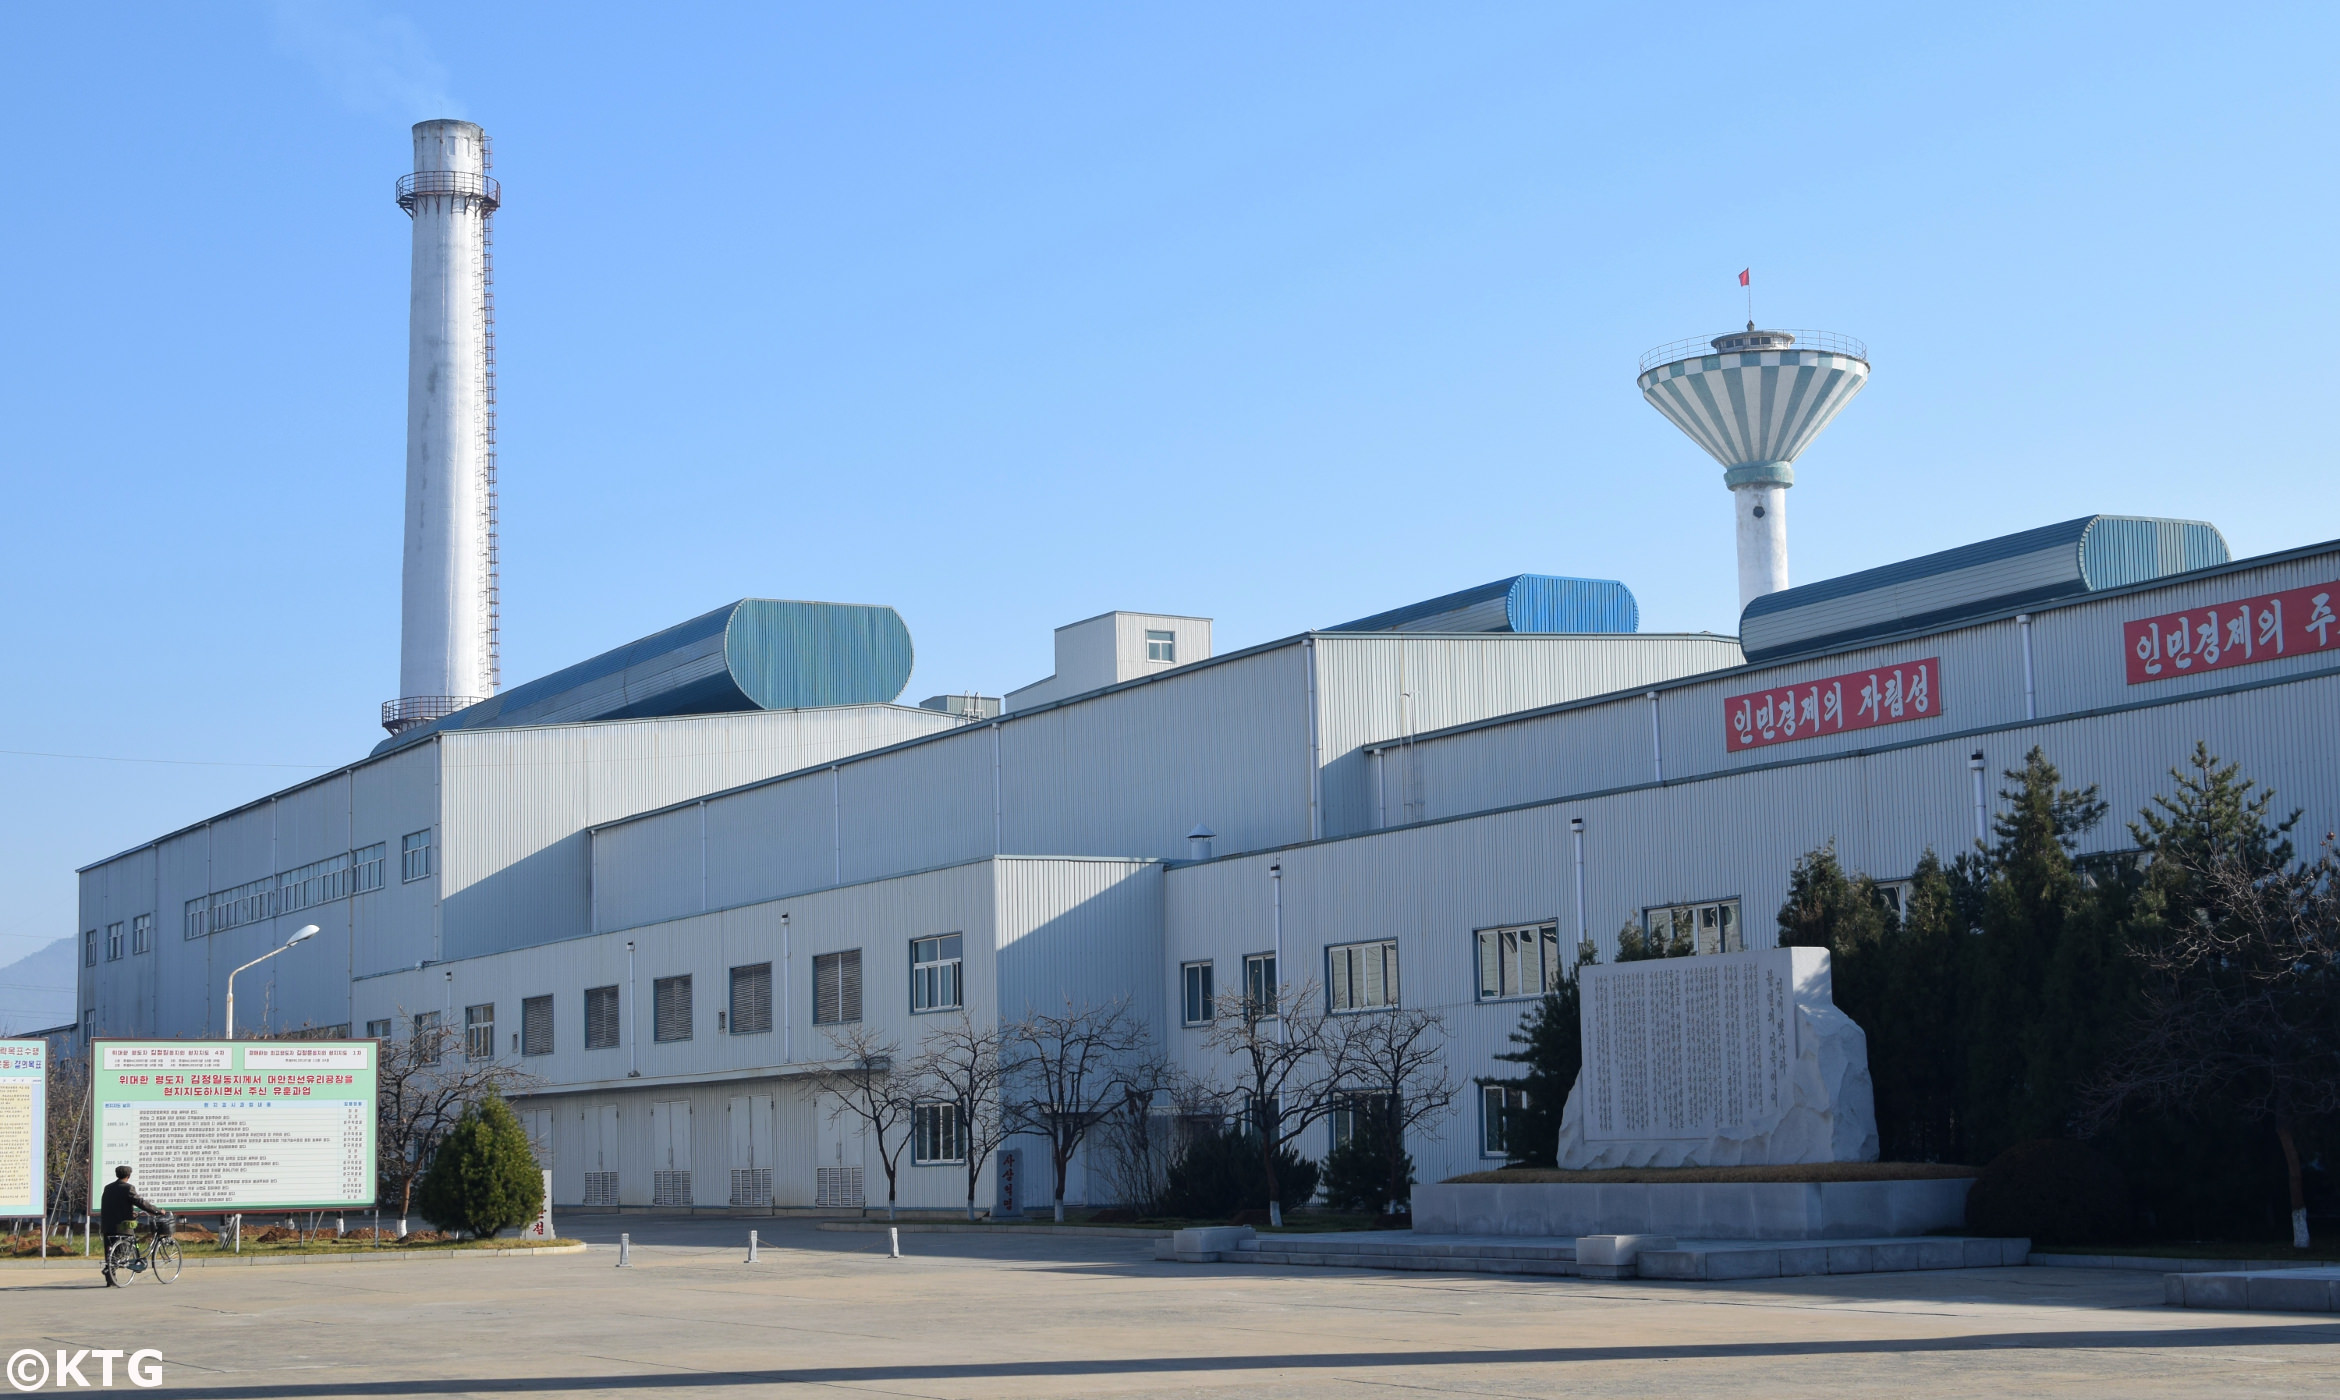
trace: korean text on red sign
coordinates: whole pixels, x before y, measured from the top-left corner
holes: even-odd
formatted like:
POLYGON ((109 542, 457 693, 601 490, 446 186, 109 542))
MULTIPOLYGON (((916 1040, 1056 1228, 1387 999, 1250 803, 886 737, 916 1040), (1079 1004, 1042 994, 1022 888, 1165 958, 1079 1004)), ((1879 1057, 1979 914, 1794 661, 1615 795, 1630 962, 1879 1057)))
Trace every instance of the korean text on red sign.
POLYGON ((1725 701, 1726 743, 1736 750, 1927 718, 1942 713, 1939 658, 1928 658, 1728 697, 1725 701))
POLYGON ((2335 617, 2334 600, 2340 597, 2340 581, 2124 623, 2129 685, 2324 651, 2340 652, 2340 618, 2335 617))

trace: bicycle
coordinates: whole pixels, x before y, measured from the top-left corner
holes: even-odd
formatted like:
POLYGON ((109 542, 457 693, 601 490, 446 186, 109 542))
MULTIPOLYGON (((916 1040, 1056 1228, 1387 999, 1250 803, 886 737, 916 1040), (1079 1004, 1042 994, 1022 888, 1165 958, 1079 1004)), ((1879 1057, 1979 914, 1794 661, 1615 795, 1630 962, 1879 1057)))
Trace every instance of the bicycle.
POLYGON ((183 1266, 182 1250, 170 1228, 170 1217, 148 1217, 150 1228, 142 1241, 134 1225, 131 1234, 109 1241, 107 1249, 107 1265, 117 1271, 126 1270, 133 1274, 146 1273, 159 1283, 168 1284, 176 1280, 183 1266))

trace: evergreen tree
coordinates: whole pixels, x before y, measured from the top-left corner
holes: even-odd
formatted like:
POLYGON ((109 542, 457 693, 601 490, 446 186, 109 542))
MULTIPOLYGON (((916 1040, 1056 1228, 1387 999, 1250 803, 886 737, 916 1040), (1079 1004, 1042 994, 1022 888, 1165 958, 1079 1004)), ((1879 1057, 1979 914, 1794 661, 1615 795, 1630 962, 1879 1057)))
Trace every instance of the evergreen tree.
MULTIPOLYGON (((1515 1049, 1495 1054, 1495 1060, 1523 1066, 1525 1073, 1509 1078, 1480 1078, 1476 1084, 1518 1092, 1525 1104, 1505 1110, 1500 1130, 1508 1165, 1547 1168, 1555 1166, 1558 1132, 1566 1101, 1581 1071, 1581 1035, 1579 983, 1575 975, 1562 976, 1548 994, 1529 1005, 1509 1039, 1515 1049)), ((1598 960, 1589 941, 1578 948, 1578 969, 1598 960)))
POLYGON ((1967 1147, 1975 1160, 1986 1160, 2017 1141, 2063 1135, 2075 1105, 2070 1071, 2078 1044, 2098 1029, 2083 1022, 2082 1008, 2052 999, 2073 992, 2077 968, 2098 962, 2105 930, 2072 857, 2080 836, 2101 821, 2106 809, 2094 786, 2079 790, 2063 788, 2059 772, 2035 746, 2022 769, 2005 773, 2014 786, 1999 793, 2010 808, 1994 820, 1995 841, 1982 852, 1986 872, 1980 880, 1980 936, 1973 948, 1967 1100, 1967 1147), (2066 948, 2068 938, 2089 945, 2083 951, 2066 948))
POLYGON ((1351 1109, 1351 1135, 1329 1153, 1323 1165, 1323 1190, 1327 1205, 1336 1210, 1381 1213, 1391 1205, 1409 1202, 1415 1175, 1413 1159, 1403 1149, 1403 1134, 1395 1129, 1386 1097, 1362 1095, 1351 1109), (1394 1174, 1390 1164, 1394 1157, 1399 1166, 1394 1174))
POLYGON ((535 1218, 542 1208, 542 1175, 522 1126, 502 1097, 492 1093, 470 1105, 439 1145, 419 1185, 417 1203, 425 1215, 443 1227, 459 1228, 482 1239, 535 1218))
POLYGON ((1919 1161, 1974 1160, 1965 1149, 1966 1023, 1972 940, 1951 873, 1930 849, 1913 872, 1902 916, 1891 921, 1879 947, 1859 955, 1875 969, 1857 969, 1849 980, 1856 996, 1872 996, 1868 1017, 1852 1013, 1868 1033, 1882 1157, 1888 1160, 1919 1161))

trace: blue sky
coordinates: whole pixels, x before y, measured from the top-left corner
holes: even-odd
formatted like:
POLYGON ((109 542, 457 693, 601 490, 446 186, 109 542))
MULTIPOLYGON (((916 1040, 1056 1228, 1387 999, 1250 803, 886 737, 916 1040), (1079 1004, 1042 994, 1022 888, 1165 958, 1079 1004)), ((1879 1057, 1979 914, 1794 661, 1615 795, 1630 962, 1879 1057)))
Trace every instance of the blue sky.
POLYGON ((1789 520, 1799 582, 2097 510, 2211 518, 2243 555, 2340 535, 2327 361, 2335 308, 2335 11, 2327 7, 1164 6, 376 5, 11 7, 0 12, 0 106, 18 140, 0 224, 0 444, 13 526, 0 557, 0 749, 170 763, 0 754, 0 963, 74 929, 74 867, 363 753, 396 682, 408 227, 389 197, 416 119, 459 114, 490 129, 507 201, 497 225, 505 678, 520 681, 745 594, 892 603, 911 626, 919 663, 908 694, 1014 688, 1048 673, 1051 627, 1116 606, 1212 615, 1223 651, 1529 569, 1626 579, 1650 630, 1736 630, 1730 513, 1717 468, 1637 398, 1631 379, 1642 348, 1743 320, 1736 272, 1753 267, 1758 320, 1864 336, 1875 378, 1800 464, 1789 520))

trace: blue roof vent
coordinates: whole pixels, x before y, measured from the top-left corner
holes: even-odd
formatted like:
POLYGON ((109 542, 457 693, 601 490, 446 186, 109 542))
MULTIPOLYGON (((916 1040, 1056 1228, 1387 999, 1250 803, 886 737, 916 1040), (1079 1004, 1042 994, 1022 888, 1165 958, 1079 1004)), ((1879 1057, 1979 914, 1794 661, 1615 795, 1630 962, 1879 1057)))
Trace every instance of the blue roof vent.
POLYGON ((1619 581, 1523 574, 1324 629, 1333 632, 1566 633, 1635 633, 1638 628, 1638 605, 1629 589, 1619 581))
POLYGON ((384 753, 435 731, 891 702, 901 695, 911 672, 914 651, 906 625, 892 607, 747 598, 525 684, 384 741, 373 752, 384 753))
POLYGON ((1748 603, 1741 617, 1741 639, 1748 662, 1848 645, 1870 637, 1910 631, 2143 582, 2230 562, 2228 545, 2214 525, 2198 521, 2096 514, 1761 596, 1748 603))

